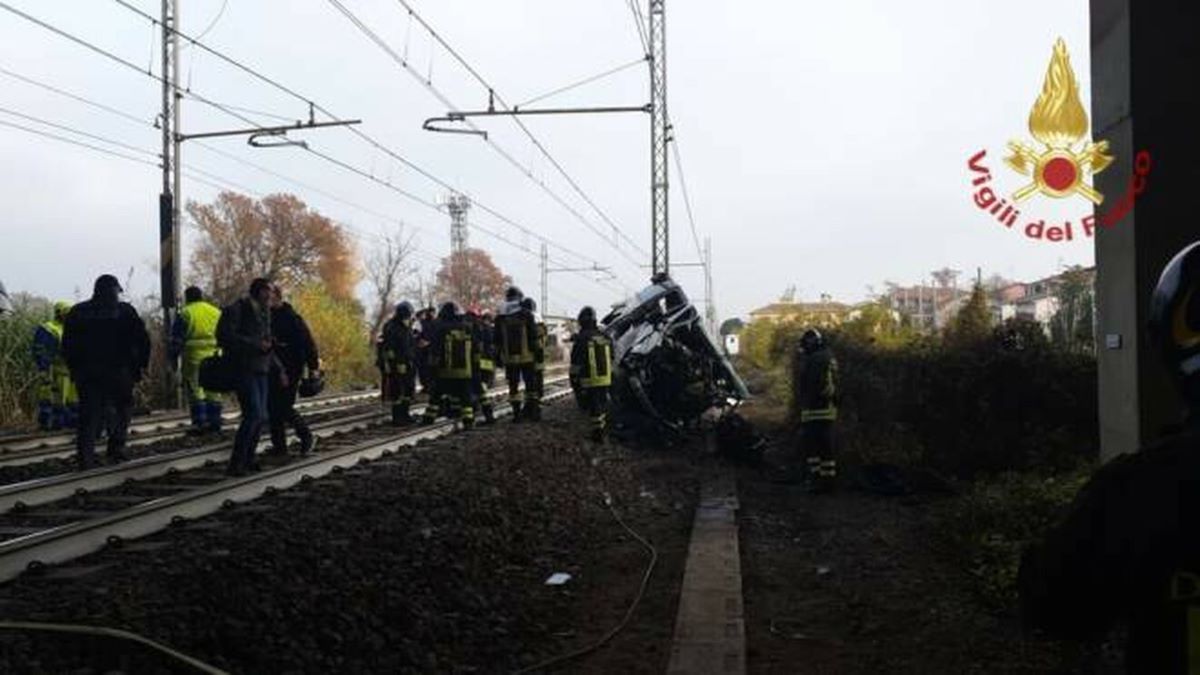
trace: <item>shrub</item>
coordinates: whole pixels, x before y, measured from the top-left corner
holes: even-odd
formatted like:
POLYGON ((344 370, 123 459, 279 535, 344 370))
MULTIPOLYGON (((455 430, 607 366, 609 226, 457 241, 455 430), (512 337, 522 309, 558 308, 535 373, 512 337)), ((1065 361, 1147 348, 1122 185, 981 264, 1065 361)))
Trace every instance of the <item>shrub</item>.
POLYGON ((0 317, 0 425, 7 427, 24 427, 32 425, 36 406, 37 372, 32 356, 31 343, 35 328, 42 322, 50 318, 52 313, 50 303, 44 299, 16 293, 13 298, 13 311, 0 317))
POLYGON ((328 386, 339 388, 368 385, 375 380, 374 356, 363 309, 357 302, 334 299, 321 285, 310 285, 294 293, 290 301, 309 326, 319 351, 328 386))

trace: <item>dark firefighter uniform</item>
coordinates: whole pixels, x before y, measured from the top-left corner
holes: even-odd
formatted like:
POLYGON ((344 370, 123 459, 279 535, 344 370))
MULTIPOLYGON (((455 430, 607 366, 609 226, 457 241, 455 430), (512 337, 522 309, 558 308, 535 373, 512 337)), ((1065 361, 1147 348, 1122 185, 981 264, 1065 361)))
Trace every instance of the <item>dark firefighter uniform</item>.
POLYGON ((534 420, 540 419, 540 400, 544 392, 546 357, 546 347, 548 343, 548 333, 546 325, 537 311, 536 301, 528 297, 521 300, 521 307, 532 315, 536 329, 535 347, 533 351, 534 364, 534 388, 539 405, 530 409, 530 418, 534 420))
POLYGON ((577 391, 580 405, 591 420, 591 435, 594 440, 602 442, 607 436, 607 425, 609 391, 612 380, 612 344, 610 338, 597 328, 596 314, 591 307, 584 307, 578 318, 580 330, 575 337, 571 352, 570 373, 571 380, 577 391))
POLYGON ((191 421, 194 430, 220 432, 222 424, 222 401, 219 394, 204 390, 199 383, 200 364, 206 359, 218 353, 216 329, 222 312, 219 308, 203 299, 199 288, 189 287, 185 292, 185 303, 176 319, 172 328, 171 356, 181 359, 181 377, 189 400, 191 421))
POLYGON ((449 420, 462 419, 463 426, 469 428, 474 424, 473 400, 475 384, 474 327, 459 312, 454 303, 446 303, 441 309, 435 322, 430 347, 430 358, 436 380, 435 389, 438 401, 430 400, 421 421, 427 425, 435 421, 440 410, 444 409, 449 420))
POLYGON ((1118 622, 1129 626, 1125 669, 1131 673, 1200 673, 1200 538, 1195 535, 1200 519, 1200 291, 1200 241, 1182 250, 1165 268, 1152 297, 1150 312, 1150 337, 1182 391, 1190 415, 1183 430, 1130 454, 1113 460, 1098 471, 1078 495, 1063 521, 1050 530, 1043 541, 1025 551, 1018 580, 1023 616, 1028 624, 1059 637, 1082 639, 1102 636, 1118 622))
POLYGON ((801 348, 805 354, 799 375, 798 397, 800 413, 802 450, 805 456, 809 475, 818 491, 832 489, 837 473, 834 446, 833 426, 837 418, 837 361, 825 342, 823 337, 816 329, 809 329, 801 337, 801 348))
MULTIPOLYGON (((498 349, 497 356, 505 371, 514 423, 524 418, 524 408, 528 408, 528 418, 535 420, 540 417, 540 402, 541 396, 536 368, 538 346, 538 329, 533 313, 520 306, 520 292, 516 291, 515 298, 510 297, 502 306, 497 316, 494 334, 498 349), (524 393, 520 390, 523 381, 524 393)), ((514 289, 510 289, 509 296, 513 295, 514 289)))
POLYGON ((472 319, 475 329, 476 359, 475 400, 484 418, 484 424, 490 424, 494 422, 494 404, 489 394, 489 390, 495 383, 495 365, 496 353, 494 335, 494 324, 490 316, 486 314, 473 314, 472 319))
POLYGON ((390 406, 392 425, 405 426, 412 423, 410 408, 415 392, 417 373, 417 356, 414 332, 412 305, 402 301, 396 308, 394 315, 384 324, 377 352, 377 365, 381 373, 381 397, 385 406, 390 406))
POLYGON ((62 348, 64 322, 72 306, 65 302, 56 302, 53 317, 39 325, 35 330, 32 342, 32 352, 39 375, 37 417, 39 429, 49 430, 76 426, 78 411, 78 397, 62 348))
POLYGON ((426 308, 416 314, 417 319, 416 342, 415 346, 416 352, 415 364, 417 369, 417 379, 426 395, 428 400, 433 401, 436 397, 434 390, 436 381, 431 360, 431 343, 433 336, 436 311, 432 308, 426 308))

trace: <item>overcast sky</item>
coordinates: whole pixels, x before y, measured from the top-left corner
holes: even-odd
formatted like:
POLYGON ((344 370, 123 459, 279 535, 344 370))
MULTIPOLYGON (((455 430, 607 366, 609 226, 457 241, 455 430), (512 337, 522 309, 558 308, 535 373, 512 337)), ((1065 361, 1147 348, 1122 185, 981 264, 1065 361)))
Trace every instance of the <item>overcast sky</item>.
MULTIPOLYGON (((1007 140, 1029 138, 1026 119, 1040 89, 1055 37, 1065 38, 1088 108, 1090 84, 1087 0, 849 0, 817 3, 672 0, 668 3, 669 103, 700 238, 712 237, 716 299, 721 317, 747 313, 795 284, 804 300, 825 294, 855 302, 887 280, 914 284, 942 266, 1024 279, 1049 275, 1065 264, 1092 264, 1092 241, 1036 242, 1000 225, 973 205, 967 159, 982 148, 1003 191, 1015 190, 1022 181, 1000 163, 1007 140)), ((347 118, 363 118, 362 130, 405 158, 571 252, 551 247, 552 267, 611 266, 618 279, 600 284, 590 274, 552 273, 549 309, 574 312, 582 302, 606 304, 646 280, 646 255, 598 236, 496 150, 505 152, 597 229, 610 230, 600 215, 583 201, 508 119, 484 120, 495 148, 476 137, 425 133, 421 122, 447 109, 419 80, 431 75, 432 85, 461 109, 486 108, 486 92, 392 0, 342 0, 422 76, 405 71, 325 0, 231 1, 213 25, 224 0, 182 0, 181 31, 195 35, 213 24, 202 40, 347 118)), ((133 274, 133 295, 156 291, 158 169, 0 126, 0 277, 9 289, 56 297, 78 296, 99 273, 133 274)), ((637 59, 642 51, 627 0, 413 0, 413 7, 512 104, 637 59)), ((134 150, 74 137, 152 162, 161 138, 151 124, 160 106, 160 85, 143 73, 121 66, 5 11, 0 11, 0 68, 98 101, 142 120, 137 122, 91 108, 0 72, 0 108, 122 141, 134 150)), ((184 166, 260 193, 292 191, 318 210, 352 228, 365 250, 401 221, 419 234, 420 263, 429 269, 449 248, 448 219, 438 212, 299 149, 257 149, 233 138, 185 144, 184 166), (238 163, 215 151, 260 164, 276 176, 238 163)), ((648 117, 642 114, 528 119, 527 125, 603 212, 643 250, 649 250, 648 117)), ((110 0, 5 0, 13 6, 158 73, 157 47, 150 23, 110 0)), ((304 104, 190 47, 183 55, 183 76, 192 91, 210 100, 294 119, 308 116, 304 104)), ((300 133, 314 148, 431 202, 447 191, 341 129, 300 133)), ((539 277, 536 240, 476 207, 470 220, 511 240, 515 247, 473 230, 470 244, 488 249, 504 270, 536 297, 539 277)), ((538 105, 641 105, 647 101, 647 72, 639 66, 538 105)), ((672 259, 697 261, 676 172, 672 176, 672 259)), ((1090 209, 1083 199, 1052 200, 1038 196, 1022 209, 1048 221, 1077 220, 1090 209)), ((189 99, 183 111, 186 134, 246 125, 189 99)), ((212 200, 218 188, 187 178, 182 189, 187 200, 212 200)), ((697 300, 703 297, 702 277, 696 269, 679 268, 676 274, 697 300)), ((0 111, 0 121, 69 135, 0 111)), ((157 15, 158 1, 128 0, 157 15)), ((248 113, 262 125, 275 119, 248 113)))

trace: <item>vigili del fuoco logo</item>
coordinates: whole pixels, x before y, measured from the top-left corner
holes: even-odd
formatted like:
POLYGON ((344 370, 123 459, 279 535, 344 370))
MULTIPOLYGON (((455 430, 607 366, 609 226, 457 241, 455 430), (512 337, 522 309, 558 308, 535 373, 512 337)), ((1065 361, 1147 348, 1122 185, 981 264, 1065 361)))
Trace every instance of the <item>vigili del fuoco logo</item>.
POLYGON ((1071 220, 1051 223, 1022 214, 1022 208, 1035 209, 1039 197, 1055 199, 1081 198, 1098 207, 1105 202, 1105 196, 1088 184, 1090 176, 1101 173, 1114 161, 1107 140, 1092 141, 1089 135, 1089 120, 1083 106, 1065 42, 1060 37, 1055 43, 1041 92, 1029 113, 1028 126, 1035 143, 1019 140, 1010 141, 1004 162, 1010 170, 1021 177, 1022 185, 1006 196, 1000 195, 991 170, 984 163, 988 150, 981 149, 968 160, 968 167, 972 173, 973 202, 1005 227, 1022 229, 1028 238, 1053 242, 1072 241, 1076 236, 1092 238, 1096 227, 1112 227, 1130 211, 1137 196, 1143 192, 1151 161, 1148 151, 1138 152, 1134 164, 1134 176, 1127 191, 1108 211, 1095 215, 1089 212, 1077 219, 1078 227, 1071 220))

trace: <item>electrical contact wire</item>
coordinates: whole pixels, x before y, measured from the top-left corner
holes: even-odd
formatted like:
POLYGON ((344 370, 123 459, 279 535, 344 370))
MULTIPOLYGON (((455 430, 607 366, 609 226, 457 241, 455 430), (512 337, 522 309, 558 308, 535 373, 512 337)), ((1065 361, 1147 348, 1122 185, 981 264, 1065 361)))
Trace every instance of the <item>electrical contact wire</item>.
POLYGON ((618 74, 635 66, 642 65, 647 60, 643 57, 632 61, 597 74, 558 88, 518 104, 514 108, 522 108, 532 104, 595 82, 610 76, 618 74))
MULTIPOLYGON (((262 128, 261 124, 230 108, 198 94, 187 90, 156 75, 150 70, 144 70, 129 60, 16 8, 4 0, 0 0, 0 8, 82 47, 159 82, 167 82, 177 94, 188 97, 217 109, 256 128, 262 128)), ((117 157, 154 166, 162 166, 158 163, 147 161, 93 145, 11 123, 0 121, 0 125, 16 128, 41 136, 83 147, 117 157)), ((531 255, 538 255, 529 248, 515 243, 505 237, 473 225, 473 227, 531 255)), ((336 164, 370 178, 368 173, 337 160, 336 164)), ((113 0, 153 21, 154 19, 121 0, 113 0)), ((239 64, 238 66, 267 81, 270 80, 239 64)), ((549 245, 553 242, 539 235, 534 235, 549 245)), ((235 63, 230 59, 210 49, 215 54, 228 61, 235 63)), ((310 148, 305 148, 314 154, 321 155, 310 148)), ((407 193, 387 184, 402 194, 407 193)), ((328 162, 333 159, 324 155, 328 162)), ((376 182, 383 182, 371 177, 376 182)))
MULTIPOLYGON (((432 182, 455 194, 461 194, 470 198, 475 206, 522 232, 581 260, 599 265, 599 261, 562 245, 521 225, 448 183, 412 161, 389 148, 355 127, 348 127, 349 131, 378 150, 383 152, 432 182)), ((184 33, 170 29, 180 38, 249 75, 304 103, 335 121, 342 121, 339 117, 315 101, 278 81, 184 33)), ((132 5, 125 0, 112 1, 157 26, 161 23, 157 18, 132 5)), ((229 109, 238 110, 234 107, 206 100, 205 102, 229 114, 229 109)), ((257 127, 257 123, 242 116, 234 116, 257 127)), ((281 119, 291 119, 281 116, 266 114, 281 119)), ((385 43, 379 43, 381 47, 387 48, 385 43)), ((446 105, 453 107, 447 100, 446 105)))
POLYGON ((148 155, 152 157, 160 157, 159 153, 147 150, 124 142, 87 132, 68 126, 53 122, 34 116, 0 106, 1 113, 70 133, 94 140, 106 143, 131 151, 148 155))
MULTIPOLYGON (((639 253, 645 256, 647 252, 643 249, 609 218, 605 213, 578 184, 558 161, 533 134, 519 117, 511 118, 536 147, 581 198, 612 228, 614 233, 624 239, 639 253)), ((473 67, 409 4, 408 0, 396 0, 452 56, 484 87, 491 93, 502 108, 508 108, 508 104, 490 83, 473 67)))
POLYGON ((677 140, 672 140, 671 145, 676 167, 678 173, 691 233, 693 241, 697 251, 698 258, 707 273, 709 272, 708 268, 708 264, 701 246, 696 226, 691 202, 685 178, 677 140))
MULTIPOLYGON (((457 109, 456 105, 429 81, 416 72, 410 64, 350 10, 338 0, 327 0, 366 36, 414 78, 436 98, 449 109, 457 109)), ((488 139, 489 146, 515 168, 530 179, 554 200, 601 239, 611 246, 638 270, 641 264, 627 252, 613 242, 577 210, 544 183, 536 178, 533 174, 505 149, 488 139)), ((471 121, 466 119, 465 124, 473 130, 481 130, 471 121)), ((519 120, 518 125, 524 126, 519 120)))

